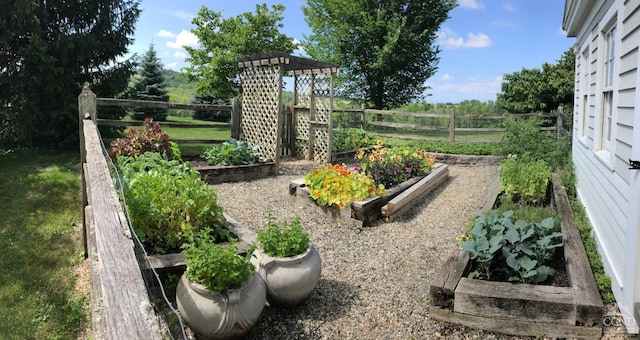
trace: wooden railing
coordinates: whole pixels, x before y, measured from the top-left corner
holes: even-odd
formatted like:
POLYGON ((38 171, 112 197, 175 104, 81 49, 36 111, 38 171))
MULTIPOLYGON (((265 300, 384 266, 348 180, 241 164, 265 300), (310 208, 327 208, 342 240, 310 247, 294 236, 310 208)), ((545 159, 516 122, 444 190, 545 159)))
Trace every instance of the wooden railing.
MULTIPOLYGON (((402 130, 403 132, 410 131, 420 132, 429 131, 441 131, 447 134, 449 142, 456 142, 456 133, 464 132, 471 133, 503 132, 506 129, 499 127, 471 127, 461 126, 460 120, 471 121, 476 121, 477 125, 492 125, 499 126, 497 122, 502 121, 510 117, 521 118, 525 118, 536 116, 555 120, 555 125, 541 128, 541 130, 550 131, 557 131, 558 138, 568 133, 565 127, 565 123, 570 119, 563 111, 563 107, 561 105, 556 112, 544 113, 535 113, 500 115, 456 115, 455 109, 451 108, 449 113, 445 114, 433 113, 422 113, 382 110, 370 109, 363 108, 359 109, 335 110, 336 114, 347 114, 350 118, 351 124, 369 131, 368 127, 388 128, 402 130), (436 120, 440 120, 443 124, 435 125, 388 121, 383 118, 392 116, 419 119, 431 118, 436 120), (376 117, 378 119, 367 119, 367 115, 376 117), (492 124, 486 124, 491 121, 496 122, 492 124)), ((424 140, 429 138, 419 137, 413 137, 401 134, 391 134, 387 135, 376 131, 376 135, 386 136, 401 139, 424 140)), ((492 140, 487 142, 496 142, 492 140)))
POLYGON ((86 87, 78 97, 80 145, 82 172, 83 227, 84 231, 85 253, 90 263, 91 291, 92 331, 92 339, 162 339, 158 320, 150 303, 147 291, 134 249, 134 243, 126 216, 118 197, 101 144, 96 122, 96 95, 86 87))

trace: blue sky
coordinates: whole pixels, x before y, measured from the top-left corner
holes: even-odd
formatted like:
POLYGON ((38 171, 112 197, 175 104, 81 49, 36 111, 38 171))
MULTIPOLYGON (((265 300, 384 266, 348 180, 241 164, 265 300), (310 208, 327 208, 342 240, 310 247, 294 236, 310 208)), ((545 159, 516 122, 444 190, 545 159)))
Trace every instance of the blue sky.
MULTIPOLYGON (((433 103, 458 102, 469 99, 475 99, 483 101, 495 100, 501 84, 503 75, 527 68, 539 68, 544 62, 555 63, 575 42, 575 38, 567 38, 561 28, 564 6, 564 0, 458 0, 459 6, 450 12, 450 18, 441 25, 437 42, 441 50, 438 70, 428 81, 427 101, 433 103)), ((142 12, 136 26, 135 41, 129 51, 142 55, 152 42, 164 66, 179 71, 187 54, 181 46, 197 46, 197 38, 189 32, 193 27, 191 20, 203 5, 215 11, 221 11, 224 17, 231 17, 247 11, 254 12, 256 3, 285 4, 283 33, 298 40, 303 40, 303 34, 309 34, 310 30, 305 21, 301 8, 303 0, 257 1, 237 0, 233 1, 143 0, 141 4, 142 12)))

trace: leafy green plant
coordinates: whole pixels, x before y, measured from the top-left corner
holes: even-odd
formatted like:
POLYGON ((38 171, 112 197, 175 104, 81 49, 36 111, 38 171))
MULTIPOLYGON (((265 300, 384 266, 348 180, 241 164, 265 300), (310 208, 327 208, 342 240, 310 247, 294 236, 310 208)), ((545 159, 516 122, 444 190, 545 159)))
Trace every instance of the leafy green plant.
POLYGON ((154 123, 152 119, 145 119, 143 127, 140 129, 131 128, 128 132, 127 137, 119 138, 111 142, 109 152, 110 156, 114 159, 124 156, 128 156, 135 157, 149 151, 159 153, 164 155, 169 159, 173 159, 174 155, 173 151, 178 148, 176 144, 171 142, 168 134, 161 129, 159 123, 154 123))
POLYGON ((541 131, 540 128, 547 124, 546 120, 541 117, 533 116, 525 119, 521 118, 513 118, 505 119, 503 123, 505 130, 503 136, 502 155, 506 156, 515 156, 519 159, 526 162, 539 161, 545 161, 553 170, 564 163, 571 144, 563 141, 558 141, 555 133, 548 131, 541 131))
POLYGON ((359 149, 356 155, 364 172, 372 176, 376 183, 382 184, 386 187, 391 187, 414 177, 427 174, 435 161, 433 157, 426 155, 426 150, 408 146, 391 147, 391 148, 384 147, 380 139, 372 149, 359 149))
POLYGON ((226 245, 216 244, 214 239, 211 236, 211 230, 205 228, 199 231, 189 231, 187 234, 187 240, 182 246, 183 251, 187 268, 185 274, 187 278, 194 282, 201 284, 211 293, 220 292, 229 289, 238 288, 254 274, 255 267, 250 261, 253 250, 248 251, 246 255, 240 257, 234 242, 226 245))
POLYGON ((373 143, 374 135, 362 129, 354 128, 348 128, 346 129, 334 129, 333 134, 332 145, 334 150, 337 151, 358 150, 357 149, 369 146, 373 143))
POLYGON ((479 265, 477 269, 470 273, 469 277, 489 279, 497 272, 501 272, 509 282, 539 283, 544 281, 553 273, 553 269, 546 264, 553 258, 556 249, 563 245, 563 234, 557 231, 553 217, 546 218, 539 222, 530 223, 523 220, 518 220, 514 223, 511 219, 514 211, 507 211, 500 215, 494 212, 477 218, 467 236, 459 245, 463 249, 467 251, 471 260, 475 260, 479 265))
POLYGON ((136 158, 124 158, 119 162, 124 181, 124 195, 133 227, 141 241, 148 247, 150 252, 162 254, 172 252, 177 252, 184 240, 183 234, 189 229, 199 230, 207 227, 211 228, 213 238, 222 240, 228 238, 229 232, 224 226, 225 220, 222 207, 217 204, 217 192, 202 180, 199 174, 188 165, 173 160, 169 161, 154 153, 146 153, 136 158))
POLYGON ((288 222, 281 222, 282 227, 276 223, 271 211, 268 211, 266 218, 266 229, 257 231, 257 240, 260 244, 260 249, 270 256, 275 257, 291 257, 302 253, 309 247, 309 238, 306 232, 302 229, 301 220, 299 216, 288 222))
POLYGON ((551 170, 547 164, 543 161, 525 161, 515 158, 507 158, 500 164, 500 175, 501 185, 500 190, 504 191, 505 197, 510 201, 518 201, 523 204, 540 205, 544 203, 548 186, 551 170))
POLYGON ((354 201, 361 200, 378 195, 386 195, 386 190, 382 184, 376 184, 371 176, 355 169, 349 169, 345 164, 339 165, 326 164, 306 174, 304 178, 304 182, 309 188, 311 197, 320 205, 335 206, 340 209, 354 201))
POLYGON ((232 139, 223 143, 210 148, 206 149, 202 155, 202 158, 206 159, 209 164, 222 166, 239 165, 253 164, 257 163, 261 155, 259 146, 250 144, 248 142, 232 139))

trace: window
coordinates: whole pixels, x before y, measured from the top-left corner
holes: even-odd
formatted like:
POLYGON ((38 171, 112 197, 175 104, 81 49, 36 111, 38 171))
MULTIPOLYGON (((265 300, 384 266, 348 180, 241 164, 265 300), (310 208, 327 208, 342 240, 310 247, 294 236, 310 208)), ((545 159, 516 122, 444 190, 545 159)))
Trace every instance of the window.
POLYGON ((616 34, 615 20, 603 32, 603 55, 602 99, 602 111, 600 123, 599 145, 599 149, 611 151, 612 129, 613 123, 614 105, 613 101, 615 74, 616 44, 615 42, 616 34))

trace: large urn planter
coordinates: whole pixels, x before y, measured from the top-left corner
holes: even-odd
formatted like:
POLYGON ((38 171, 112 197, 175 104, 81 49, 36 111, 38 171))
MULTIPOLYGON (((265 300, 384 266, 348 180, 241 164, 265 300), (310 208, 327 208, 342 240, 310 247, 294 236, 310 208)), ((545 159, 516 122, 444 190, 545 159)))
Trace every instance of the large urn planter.
POLYGON ((219 293, 209 293, 204 286, 187 279, 183 274, 176 288, 176 300, 178 309, 183 319, 200 339, 236 339, 241 338, 247 334, 258 320, 266 302, 266 292, 265 283, 256 273, 238 289, 228 289, 219 293))
POLYGON ((461 249, 454 252, 446 261, 430 285, 430 294, 431 300, 430 317, 434 319, 479 329, 519 336, 545 336, 565 338, 600 338, 602 330, 603 304, 580 236, 572 216, 571 208, 564 188, 558 176, 554 175, 552 179, 551 205, 560 217, 564 243, 562 248, 568 282, 567 286, 560 286, 480 280, 465 277, 472 265, 467 252, 461 249))
POLYGON ((392 222, 399 216, 407 211, 421 199, 447 180, 449 176, 449 169, 446 164, 436 163, 428 174, 424 176, 412 178, 388 189, 385 196, 376 196, 363 200, 353 202, 341 210, 336 207, 318 205, 310 195, 309 189, 304 183, 304 178, 291 181, 289 185, 289 194, 295 201, 303 204, 307 207, 336 220, 341 220, 351 224, 356 227, 367 227, 381 219, 387 222, 392 222))
POLYGON ((314 246, 311 243, 308 248, 301 254, 290 257, 284 257, 280 258, 270 256, 259 249, 255 250, 252 262, 255 266, 260 276, 266 285, 267 293, 267 298, 271 306, 288 307, 294 306, 302 302, 310 295, 320 278, 322 265, 320 255, 314 246))

